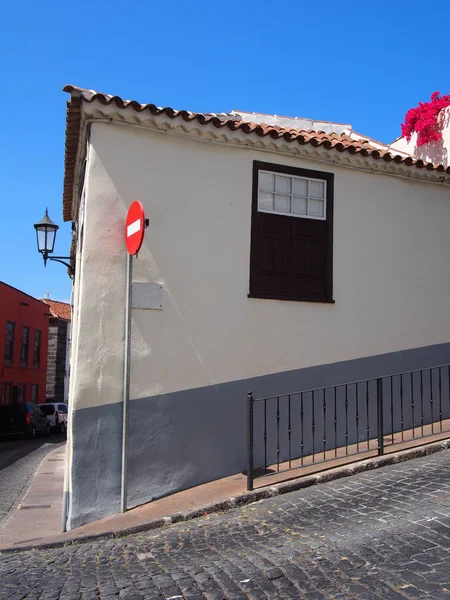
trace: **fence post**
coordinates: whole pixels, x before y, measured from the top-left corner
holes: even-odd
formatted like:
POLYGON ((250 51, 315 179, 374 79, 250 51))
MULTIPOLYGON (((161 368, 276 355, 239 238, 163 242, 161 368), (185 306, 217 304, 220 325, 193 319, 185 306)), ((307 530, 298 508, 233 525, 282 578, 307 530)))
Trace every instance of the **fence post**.
POLYGON ((254 401, 252 392, 248 392, 247 397, 247 490, 252 492, 253 488, 253 405, 254 401))
POLYGON ((383 427, 384 423, 383 412, 383 379, 378 377, 377 382, 377 410, 378 436, 378 455, 381 456, 384 454, 384 450, 383 427))

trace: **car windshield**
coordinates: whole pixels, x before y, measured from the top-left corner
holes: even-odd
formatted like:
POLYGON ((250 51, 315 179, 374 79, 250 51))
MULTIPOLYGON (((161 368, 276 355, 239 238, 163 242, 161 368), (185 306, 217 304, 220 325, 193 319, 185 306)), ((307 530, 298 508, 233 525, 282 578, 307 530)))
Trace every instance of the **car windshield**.
POLYGON ((40 406, 41 410, 45 415, 49 416, 54 414, 55 410, 54 406, 50 404, 44 404, 40 406))

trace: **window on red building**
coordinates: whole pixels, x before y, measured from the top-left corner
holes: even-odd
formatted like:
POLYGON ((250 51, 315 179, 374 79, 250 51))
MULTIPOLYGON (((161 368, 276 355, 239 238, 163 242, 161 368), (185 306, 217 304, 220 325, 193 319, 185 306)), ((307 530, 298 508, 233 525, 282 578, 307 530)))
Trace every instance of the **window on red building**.
POLYGON ((32 384, 31 387, 31 402, 36 403, 38 402, 38 398, 39 386, 38 384, 32 384))
POLYGON ((0 405, 7 405, 11 404, 12 400, 12 383, 2 383, 0 389, 0 405))
POLYGON ((18 385, 19 391, 18 399, 19 403, 23 403, 26 402, 27 398, 26 397, 26 385, 25 383, 21 383, 18 385))
POLYGON ((7 366, 11 366, 13 362, 14 349, 15 327, 15 323, 11 322, 7 322, 6 327, 6 336, 5 347, 4 364, 7 366))
POLYGON ((41 339, 41 331, 36 329, 35 334, 34 340, 33 359, 33 368, 39 368, 40 366, 40 361, 41 339))
POLYGON ((26 326, 23 326, 22 329, 21 351, 20 360, 20 367, 28 367, 29 343, 30 332, 30 328, 26 326))

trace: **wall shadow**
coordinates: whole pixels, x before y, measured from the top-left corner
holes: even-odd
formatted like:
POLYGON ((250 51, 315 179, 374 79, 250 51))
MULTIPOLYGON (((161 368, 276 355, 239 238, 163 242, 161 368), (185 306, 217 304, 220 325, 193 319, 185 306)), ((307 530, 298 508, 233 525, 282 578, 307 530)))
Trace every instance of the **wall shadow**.
POLYGON ((13 464, 17 461, 31 453, 37 449, 47 444, 56 445, 66 441, 66 436, 61 434, 53 434, 48 437, 46 436, 42 436, 34 440, 25 438, 22 436, 0 436, 0 471, 13 464))

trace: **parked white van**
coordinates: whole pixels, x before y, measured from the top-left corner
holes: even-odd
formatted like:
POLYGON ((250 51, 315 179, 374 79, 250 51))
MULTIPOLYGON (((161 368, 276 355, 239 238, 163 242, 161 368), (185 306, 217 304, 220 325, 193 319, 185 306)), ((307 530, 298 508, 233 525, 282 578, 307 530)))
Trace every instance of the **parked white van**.
POLYGON ((53 430, 57 432, 62 434, 66 433, 67 427, 67 423, 68 409, 67 404, 63 403, 46 403, 38 405, 46 415, 50 426, 53 430))

